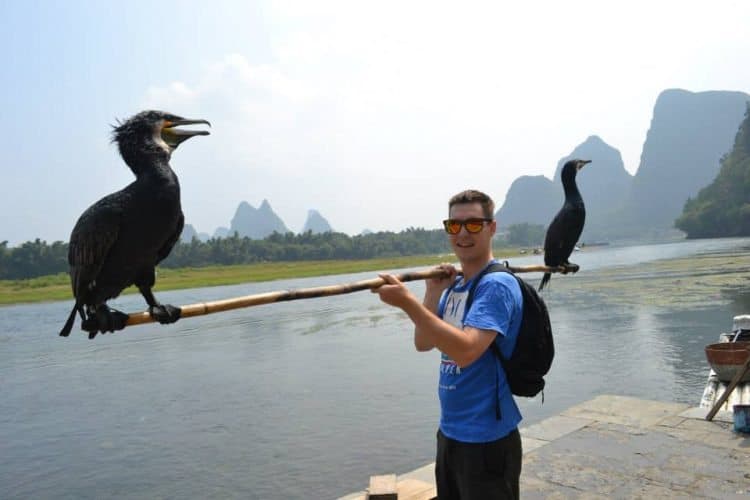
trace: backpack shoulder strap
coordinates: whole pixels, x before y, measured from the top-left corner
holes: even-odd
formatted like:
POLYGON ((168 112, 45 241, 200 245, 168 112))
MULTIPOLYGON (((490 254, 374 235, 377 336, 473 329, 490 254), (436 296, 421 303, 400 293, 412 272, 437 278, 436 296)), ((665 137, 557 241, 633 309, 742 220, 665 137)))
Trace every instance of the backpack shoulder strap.
MULTIPOLYGON (((467 314, 472 303, 475 290, 482 278, 487 274, 494 272, 506 272, 512 274, 508 269, 506 264, 497 262, 494 262, 482 270, 478 276, 474 279, 467 295, 465 310, 467 314)), ((503 363, 505 360, 496 342, 492 341, 490 347, 495 356, 503 363)))
POLYGON ((504 263, 494 262, 483 269, 476 277, 473 281, 471 286, 468 292, 466 302, 465 309, 467 313, 473 301, 474 293, 479 283, 483 277, 487 274, 494 272, 510 272, 504 263))

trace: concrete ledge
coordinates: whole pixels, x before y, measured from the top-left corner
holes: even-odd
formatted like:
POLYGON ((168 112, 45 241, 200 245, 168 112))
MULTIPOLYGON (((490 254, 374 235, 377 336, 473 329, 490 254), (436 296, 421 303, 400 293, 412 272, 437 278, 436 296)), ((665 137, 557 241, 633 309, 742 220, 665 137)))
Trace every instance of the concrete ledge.
MULTIPOLYGON (((526 498, 750 498, 750 435, 734 433, 731 412, 719 412, 711 423, 705 420, 707 408, 692 408, 688 405, 646 400, 623 396, 604 395, 572 407, 539 423, 520 429, 524 451, 521 494, 526 498)), ((407 495, 398 499, 425 500, 434 496, 434 462, 398 477, 399 485, 407 495)), ((363 499, 364 491, 341 498, 347 500, 363 499)))
POLYGON ((558 415, 546 419, 538 423, 525 428, 521 428, 520 432, 523 437, 544 441, 551 441, 582 428, 595 422, 595 420, 558 415))
POLYGON ((524 455, 544 446, 549 443, 549 441, 536 439, 522 436, 522 450, 524 455))
POLYGON ((406 473, 397 477, 399 481, 408 480, 416 480, 431 483, 435 482, 434 466, 434 462, 407 473, 406 473))
POLYGON ((618 424, 635 427, 646 427, 657 424, 660 420, 666 417, 677 414, 689 408, 689 405, 674 403, 669 403, 639 399, 631 397, 621 396, 603 395, 570 408, 560 413, 564 416, 618 424))

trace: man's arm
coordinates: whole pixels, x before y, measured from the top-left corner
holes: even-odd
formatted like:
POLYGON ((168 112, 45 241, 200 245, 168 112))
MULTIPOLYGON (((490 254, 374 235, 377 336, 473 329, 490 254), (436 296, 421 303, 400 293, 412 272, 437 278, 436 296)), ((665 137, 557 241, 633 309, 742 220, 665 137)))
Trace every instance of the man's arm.
MULTIPOLYGON (((439 301, 442 294, 442 289, 433 288, 428 286, 425 292, 425 296, 422 305, 432 313, 437 316, 438 312, 439 301)), ((430 336, 421 330, 415 322, 414 337, 414 342, 416 350, 421 352, 428 351, 436 347, 430 336)))
POLYGON ((397 279, 391 275, 380 275, 387 283, 374 290, 384 302, 402 309, 410 318, 415 326, 415 344, 418 350, 429 350, 434 346, 447 355, 461 367, 465 367, 479 358, 494 340, 497 334, 493 331, 479 329, 472 327, 466 327, 461 330, 442 320, 431 309, 429 305, 436 304, 434 296, 425 295, 425 304, 419 302, 417 298, 397 279))
MULTIPOLYGON (((427 280, 425 294, 423 301, 423 305, 433 314, 438 315, 439 302, 443 292, 446 289, 454 282, 457 275, 457 271, 455 267, 448 263, 444 263, 437 267, 445 272, 445 276, 438 278, 432 278, 427 280)), ((431 350, 436 346, 429 336, 420 330, 415 323, 414 338, 414 343, 416 350, 422 352, 431 350)))

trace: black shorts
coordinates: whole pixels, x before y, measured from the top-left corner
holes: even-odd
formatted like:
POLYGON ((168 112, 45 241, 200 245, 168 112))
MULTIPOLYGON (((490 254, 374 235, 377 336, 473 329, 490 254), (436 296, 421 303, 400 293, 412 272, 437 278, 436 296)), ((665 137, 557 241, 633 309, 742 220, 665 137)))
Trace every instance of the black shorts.
POLYGON ((439 429, 437 435, 437 450, 435 474, 439 500, 468 500, 519 499, 519 483, 522 464, 522 448, 520 435, 517 429, 506 436, 495 441, 484 443, 466 443, 447 438, 439 429))

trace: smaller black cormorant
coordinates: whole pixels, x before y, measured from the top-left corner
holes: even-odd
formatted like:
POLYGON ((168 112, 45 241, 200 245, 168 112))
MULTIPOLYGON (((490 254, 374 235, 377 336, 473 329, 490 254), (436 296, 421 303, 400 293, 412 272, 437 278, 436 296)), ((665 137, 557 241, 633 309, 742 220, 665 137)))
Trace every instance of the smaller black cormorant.
POLYGON ((196 135, 209 135, 205 130, 179 130, 178 126, 203 123, 211 126, 207 120, 191 120, 159 111, 144 111, 113 127, 113 142, 117 143, 122 158, 137 178, 126 187, 97 201, 81 215, 71 233, 68 257, 71 281, 75 304, 60 335, 69 336, 77 312, 82 320, 82 329, 89 332, 89 338, 94 338, 98 332, 114 331, 124 328, 129 315, 107 307, 106 301, 116 297, 128 286, 135 285, 146 300, 151 316, 161 323, 169 323, 179 320, 180 308, 158 302, 151 291, 155 281, 155 266, 167 256, 180 236, 184 225, 184 217, 181 209, 179 180, 169 164, 172 152, 184 141, 196 135))
MULTIPOLYGON (((561 177, 565 196, 564 204, 549 226, 545 237, 544 250, 544 264, 551 267, 563 266, 567 269, 564 273, 577 271, 579 267, 568 261, 582 232, 585 221, 585 206, 576 183, 576 176, 578 171, 591 161, 589 160, 574 159, 565 163, 561 173, 561 177)), ((540 292, 551 279, 551 273, 545 273, 539 287, 540 292)))

